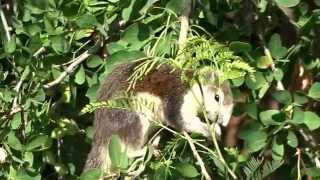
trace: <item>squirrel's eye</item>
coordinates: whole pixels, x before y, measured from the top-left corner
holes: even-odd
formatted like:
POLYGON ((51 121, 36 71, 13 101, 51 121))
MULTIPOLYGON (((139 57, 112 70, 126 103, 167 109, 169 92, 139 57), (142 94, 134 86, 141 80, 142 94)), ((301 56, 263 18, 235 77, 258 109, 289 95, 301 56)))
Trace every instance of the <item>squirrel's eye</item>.
POLYGON ((219 102, 219 95, 215 95, 215 97, 214 97, 217 102, 219 102))

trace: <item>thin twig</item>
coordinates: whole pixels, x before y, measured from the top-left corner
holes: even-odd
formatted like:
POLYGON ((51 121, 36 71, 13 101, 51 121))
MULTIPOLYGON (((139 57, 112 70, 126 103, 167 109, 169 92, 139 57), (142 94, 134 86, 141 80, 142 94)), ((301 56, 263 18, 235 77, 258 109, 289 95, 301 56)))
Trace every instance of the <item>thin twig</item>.
POLYGON ((60 83, 66 76, 74 71, 79 64, 80 64, 85 60, 92 54, 88 52, 90 51, 88 50, 86 50, 86 51, 74 59, 72 64, 71 64, 66 68, 64 72, 62 72, 58 78, 51 82, 43 86, 46 88, 50 88, 60 83))
POLYGON ((201 173, 205 178, 207 180, 211 180, 211 178, 208 173, 205 167, 205 165, 202 159, 197 151, 195 146, 193 142, 193 140, 184 130, 183 134, 186 138, 189 144, 194 156, 197 160, 201 169, 201 173))
POLYGON ((216 134, 214 124, 212 127, 209 123, 209 120, 207 116, 206 111, 205 113, 202 109, 202 112, 209 128, 209 131, 211 134, 212 139, 213 143, 218 155, 218 157, 220 161, 225 167, 228 172, 232 177, 233 179, 237 179, 237 177, 226 162, 223 156, 218 143, 216 136, 216 134))
MULTIPOLYGON (((271 68, 271 69, 273 72, 277 69, 275 69, 275 64, 270 52, 270 50, 264 45, 263 44, 264 52, 264 53, 267 57, 268 58, 272 61, 271 68)), ((281 80, 277 80, 277 82, 276 89, 279 90, 285 90, 283 83, 282 84, 281 80)))
POLYGON ((20 112, 22 109, 18 103, 19 92, 23 82, 23 80, 21 77, 20 79, 14 88, 14 91, 18 93, 17 94, 13 100, 12 107, 9 115, 11 116, 15 114, 16 113, 20 112))
POLYGON ((33 57, 37 57, 38 56, 46 50, 44 47, 42 47, 38 49, 33 55, 33 57))
MULTIPOLYGON (((189 17, 191 10, 191 0, 187 0, 186 2, 185 0, 185 8, 182 15, 181 15, 180 19, 181 23, 180 28, 179 40, 178 41, 179 47, 179 51, 183 50, 184 47, 187 39, 187 37, 189 26, 189 17)), ((180 54, 179 52, 178 54, 180 54)))
POLYGON ((0 1, 0 13, 1 19, 5 33, 8 41, 9 41, 11 40, 9 27, 4 13, 1 5, 2 5, 0 1))
POLYGON ((301 172, 300 168, 301 162, 301 151, 298 147, 296 152, 297 158, 297 180, 301 180, 301 172))

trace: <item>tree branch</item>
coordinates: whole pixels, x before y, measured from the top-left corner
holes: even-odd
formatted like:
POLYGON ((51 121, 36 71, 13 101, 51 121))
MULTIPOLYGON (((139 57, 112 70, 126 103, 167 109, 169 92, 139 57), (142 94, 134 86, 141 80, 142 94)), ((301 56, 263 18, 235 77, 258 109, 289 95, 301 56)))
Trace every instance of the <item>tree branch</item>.
POLYGON ((201 169, 201 173, 205 178, 207 180, 211 180, 211 178, 208 173, 205 167, 204 163, 202 159, 198 153, 195 146, 193 142, 193 139, 189 136, 187 132, 184 131, 183 134, 186 138, 189 144, 194 156, 197 160, 201 169))
POLYGON ((0 15, 4 30, 8 41, 9 41, 11 40, 9 27, 4 13, 3 11, 1 1, 0 3, 0 15))
POLYGON ((86 50, 86 51, 71 61, 73 61, 73 63, 68 66, 65 70, 65 71, 61 73, 59 77, 53 81, 44 85, 45 88, 50 88, 60 83, 66 76, 74 71, 78 65, 82 63, 85 60, 92 54, 88 52, 90 51, 89 50, 86 50))
POLYGON ((189 26, 189 17, 191 10, 191 0, 186 0, 185 3, 185 8, 182 15, 180 17, 181 24, 180 27, 180 31, 178 43, 179 45, 179 51, 181 51, 183 49, 187 39, 187 37, 189 26))

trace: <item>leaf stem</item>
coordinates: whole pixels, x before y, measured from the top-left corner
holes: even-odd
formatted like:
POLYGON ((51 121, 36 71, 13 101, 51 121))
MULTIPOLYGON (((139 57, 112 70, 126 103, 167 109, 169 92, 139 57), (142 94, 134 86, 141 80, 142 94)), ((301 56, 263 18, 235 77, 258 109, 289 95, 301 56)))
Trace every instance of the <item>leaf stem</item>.
POLYGON ((4 30, 6 35, 7 41, 10 41, 11 39, 10 35, 10 31, 5 15, 3 11, 1 1, 0 3, 0 15, 4 30))

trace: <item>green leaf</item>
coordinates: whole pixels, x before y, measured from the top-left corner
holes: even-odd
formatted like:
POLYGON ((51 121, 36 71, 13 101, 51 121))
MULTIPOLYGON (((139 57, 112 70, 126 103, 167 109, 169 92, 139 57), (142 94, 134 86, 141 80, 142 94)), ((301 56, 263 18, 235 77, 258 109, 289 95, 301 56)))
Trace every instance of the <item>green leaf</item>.
POLYGON ((82 85, 85 81, 86 80, 85 77, 85 72, 83 66, 81 66, 78 70, 76 74, 75 75, 75 80, 74 78, 75 83, 80 84, 78 85, 82 85))
POLYGON ((277 125, 281 124, 281 123, 277 121, 275 116, 280 114, 280 111, 278 110, 268 110, 261 112, 259 115, 260 119, 263 124, 267 126, 270 125, 277 125))
POLYGON ((278 138, 274 138, 272 146, 272 156, 273 160, 277 160, 279 161, 283 159, 284 151, 284 146, 280 141, 279 143, 278 138))
POLYGON ((180 15, 184 9, 186 5, 186 0, 181 0, 179 1, 175 0, 171 0, 166 4, 166 8, 167 8, 173 11, 173 13, 174 11, 176 15, 180 15))
POLYGON ((41 179, 41 175, 36 173, 29 173, 23 169, 14 169, 11 165, 10 167, 9 180, 39 180, 41 179))
POLYGON ((307 174, 312 177, 320 177, 320 168, 314 167, 310 167, 312 168, 307 168, 305 169, 307 174))
POLYGON ((281 81, 284 75, 282 69, 278 68, 275 68, 274 75, 275 80, 280 81, 281 81))
POLYGON ((41 102, 45 101, 46 94, 45 93, 43 90, 44 89, 38 89, 38 90, 35 95, 34 95, 32 99, 36 101, 41 103, 41 102))
POLYGON ((111 55, 107 61, 105 65, 105 73, 107 74, 111 72, 115 66, 124 63, 129 62, 133 60, 139 59, 140 58, 145 57, 144 53, 140 51, 133 51, 121 50, 111 55))
POLYGON ((268 45, 272 56, 276 59, 280 59, 284 57, 287 53, 287 48, 286 48, 282 46, 282 42, 279 34, 274 34, 271 38, 268 45))
POLYGON ((59 36, 54 36, 50 38, 51 41, 51 45, 54 50, 59 54, 61 53, 65 53, 68 52, 69 48, 68 42, 67 41, 63 35, 57 35, 59 36))
POLYGON ((96 101, 97 93, 99 89, 99 86, 97 85, 95 85, 91 87, 87 90, 86 97, 88 97, 90 100, 90 102, 94 102, 96 101))
POLYGON ((308 128, 312 131, 320 127, 320 117, 316 114, 315 113, 310 111, 306 111, 305 113, 304 111, 304 124, 306 124, 308 128))
POLYGON ((16 150, 21 151, 22 149, 22 145, 19 139, 18 139, 13 131, 11 131, 7 136, 7 144, 12 148, 16 150))
POLYGON ((293 111, 293 115, 292 122, 295 124, 300 124, 304 123, 304 113, 299 107, 295 107, 293 111))
POLYGON ((102 60, 100 57, 101 56, 93 55, 87 60, 87 66, 90 68, 95 68, 102 64, 103 61, 102 60))
POLYGON ((280 91, 276 91, 272 93, 272 97, 276 99, 279 102, 283 104, 287 104, 286 105, 291 103, 292 102, 292 98, 290 93, 288 93, 290 92, 286 90, 282 90, 280 91))
MULTIPOLYGON (((138 0, 129 0, 131 1, 127 1, 124 3, 129 2, 131 3, 127 5, 129 6, 124 7, 122 11, 122 17, 125 22, 141 17, 141 13, 143 12, 139 10, 143 10, 143 7, 149 3, 145 0, 144 1, 138 0)), ((125 2, 121 2, 119 3, 123 3, 125 2)))
POLYGON ((289 131, 287 137, 287 144, 292 147, 295 148, 298 146, 298 141, 297 137, 293 131, 289 131))
POLYGON ((108 44, 107 51, 111 54, 113 54, 117 52, 122 50, 126 50, 126 47, 122 44, 120 43, 122 42, 112 42, 108 44))
POLYGON ((117 135, 113 135, 111 138, 111 140, 108 146, 109 154, 112 163, 112 167, 113 166, 116 168, 124 169, 128 167, 129 163, 129 160, 127 155, 125 151, 124 152, 121 146, 121 140, 119 136, 117 135))
POLYGON ((251 45, 248 43, 238 41, 235 41, 231 42, 229 46, 230 46, 231 50, 233 50, 233 51, 238 53, 243 52, 250 52, 252 49, 251 45))
POLYGON ((294 93, 293 95, 293 99, 294 103, 296 103, 302 105, 307 103, 308 102, 308 98, 303 94, 294 93))
POLYGON ((99 169, 93 168, 95 169, 90 169, 86 171, 80 176, 80 180, 97 180, 101 179, 102 175, 103 175, 103 171, 100 169, 99 169))
POLYGON ((145 39, 146 41, 149 37, 150 33, 150 27, 145 24, 141 23, 137 23, 130 25, 125 31, 121 39, 121 40, 127 42, 129 45, 131 50, 140 50, 140 48, 142 48, 145 43, 145 39))
POLYGON ((20 80, 25 80, 27 78, 31 71, 30 70, 30 66, 26 66, 20 78, 22 79, 20 80))
POLYGON ((253 79, 250 77, 246 77, 246 78, 245 82, 248 87, 253 90, 256 90, 262 88, 266 83, 267 85, 267 82, 263 75, 263 73, 258 71, 254 75, 254 79, 253 79))
POLYGON ((30 24, 32 25, 28 25, 25 27, 27 31, 30 35, 30 36, 34 36, 41 32, 42 30, 40 26, 41 25, 35 24, 30 24))
POLYGON ((71 18, 72 17, 76 17, 78 15, 78 11, 80 7, 80 5, 83 5, 79 3, 65 3, 62 7, 63 15, 69 18, 69 17, 71 18))
POLYGON ((29 166, 33 166, 34 158, 34 156, 32 152, 24 152, 23 155, 23 160, 29 163, 29 166))
POLYGON ((261 100, 267 92, 270 87, 270 84, 268 83, 264 83, 261 87, 259 91, 258 96, 261 100))
POLYGON ((14 52, 16 49, 16 40, 13 36, 10 40, 5 43, 5 48, 4 46, 5 52, 10 54, 14 52))
POLYGON ((181 163, 177 163, 175 166, 176 169, 182 176, 191 178, 196 177, 200 175, 196 168, 191 164, 187 163, 185 163, 179 162, 181 163))
POLYGON ((91 126, 87 127, 85 130, 86 138, 90 139, 91 141, 93 139, 94 135, 94 128, 91 126))
POLYGON ((76 23, 79 27, 79 28, 83 29, 88 28, 94 28, 98 23, 96 17, 90 14, 85 14, 81 16, 75 21, 76 23))
POLYGON ((250 123, 249 125, 242 129, 241 130, 239 134, 239 138, 245 140, 245 147, 247 148, 248 152, 254 152, 258 151, 264 147, 265 147, 268 136, 266 132, 262 129, 262 126, 257 123, 250 123))
POLYGON ((40 135, 33 139, 27 144, 26 143, 25 150, 28 151, 35 151, 44 150, 50 148, 52 143, 51 139, 46 135, 40 135))
POLYGON ((275 0, 276 3, 281 7, 293 7, 299 4, 300 0, 275 0))
POLYGON ((238 87, 242 85, 243 84, 245 79, 243 78, 245 77, 238 77, 240 78, 232 79, 231 80, 232 84, 234 87, 238 87))
POLYGON ((82 30, 77 30, 75 33, 74 39, 77 40, 79 40, 86 37, 90 37, 92 35, 93 31, 92 29, 80 29, 82 30))
POLYGON ((312 84, 311 88, 309 89, 308 96, 310 96, 312 98, 316 99, 320 98, 320 84, 319 82, 315 82, 317 83, 312 84))
POLYGON ((257 118, 258 120, 258 108, 256 103, 254 102, 250 103, 245 106, 245 109, 248 114, 248 116, 256 120, 257 118))
POLYGON ((45 28, 48 34, 51 35, 55 35, 55 29, 53 24, 51 20, 46 15, 44 18, 44 22, 45 28))
POLYGON ((13 117, 13 120, 11 122, 11 129, 14 129, 12 130, 17 129, 21 126, 22 123, 21 118, 21 113, 15 113, 13 117))
POLYGON ((260 10, 260 12, 265 12, 266 8, 267 8, 268 2, 267 0, 261 0, 258 5, 258 6, 260 10))
POLYGON ((273 63, 273 60, 267 56, 262 56, 258 59, 257 63, 257 67, 261 69, 266 69, 270 67, 273 63))

